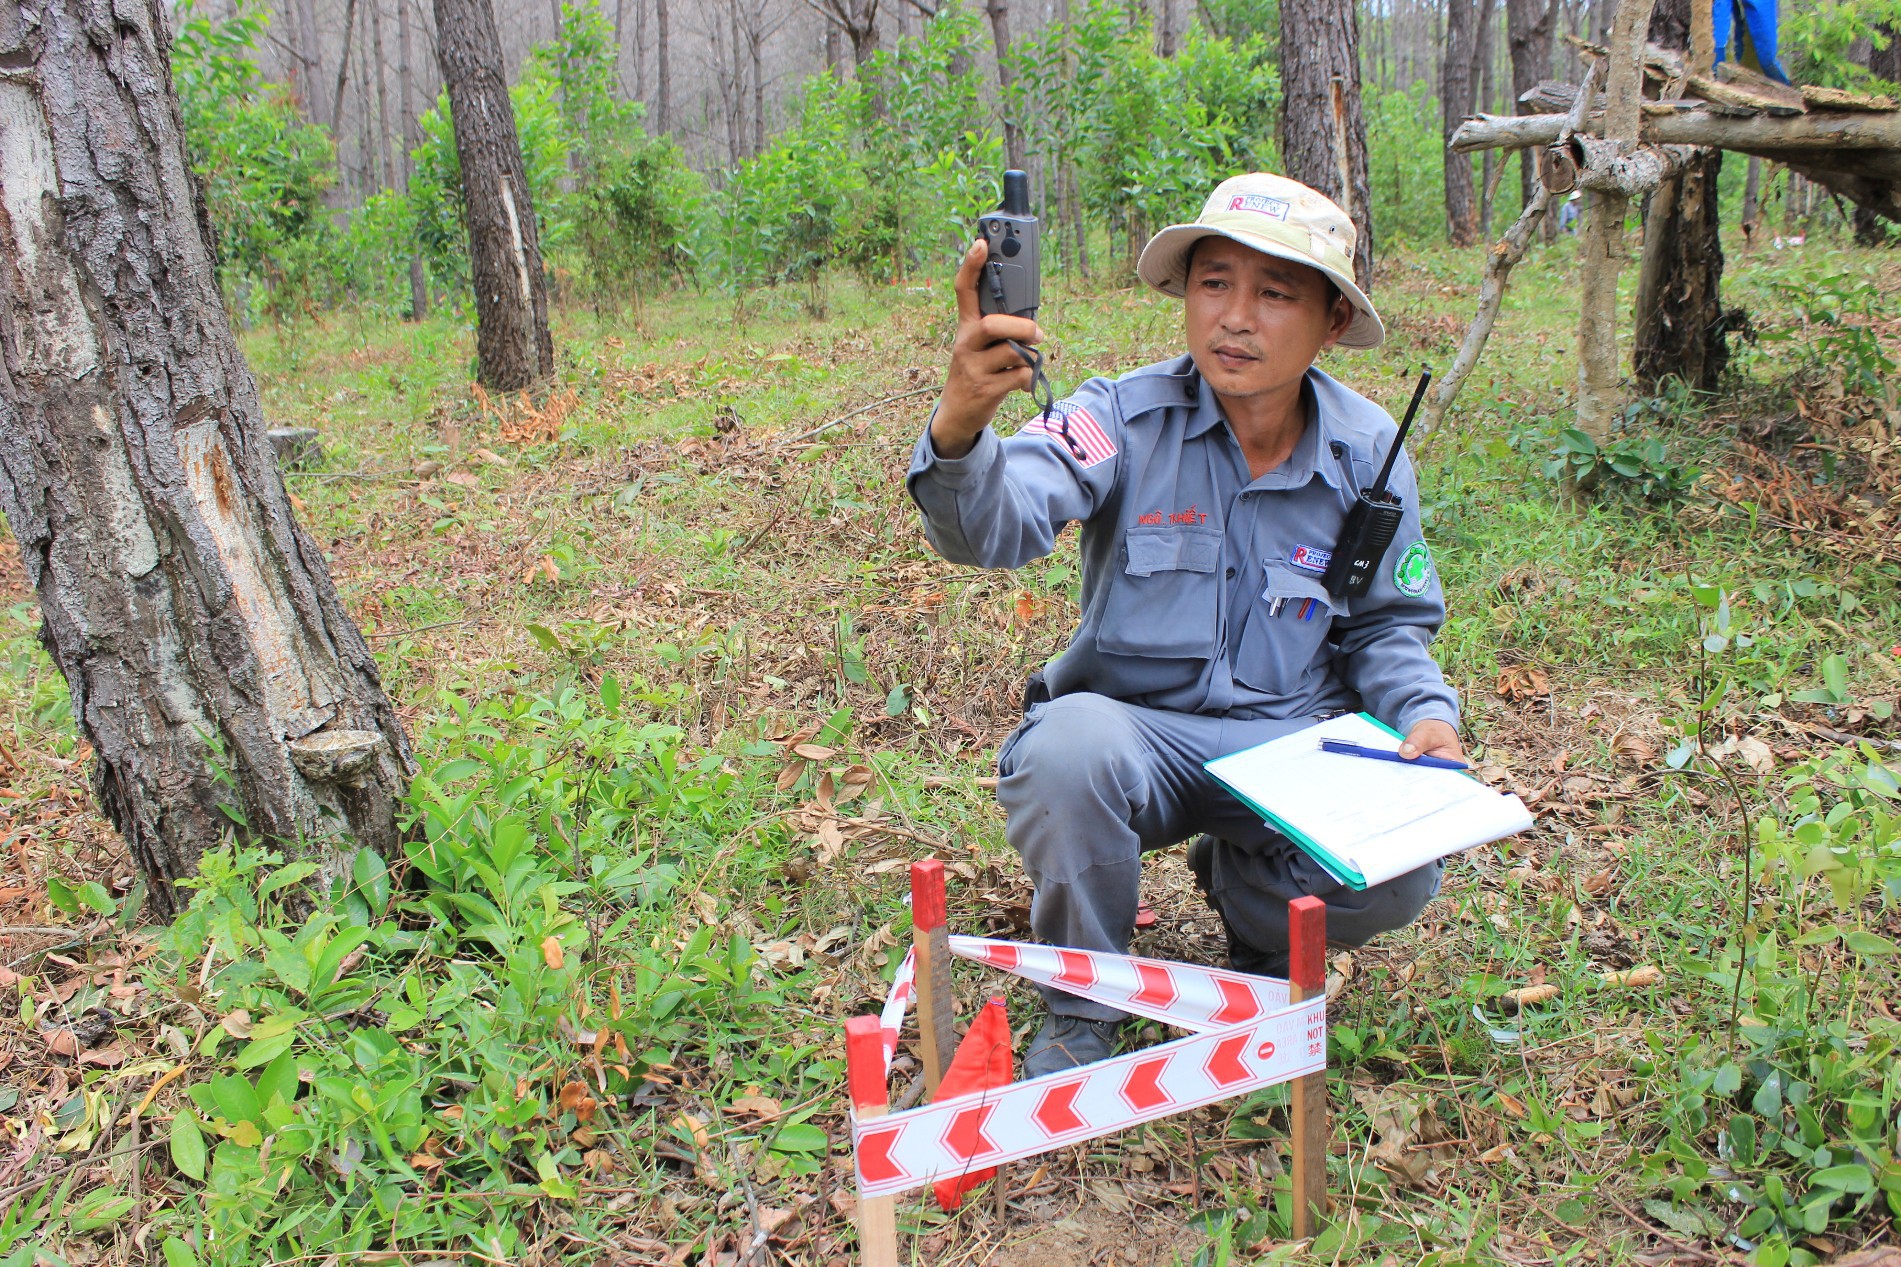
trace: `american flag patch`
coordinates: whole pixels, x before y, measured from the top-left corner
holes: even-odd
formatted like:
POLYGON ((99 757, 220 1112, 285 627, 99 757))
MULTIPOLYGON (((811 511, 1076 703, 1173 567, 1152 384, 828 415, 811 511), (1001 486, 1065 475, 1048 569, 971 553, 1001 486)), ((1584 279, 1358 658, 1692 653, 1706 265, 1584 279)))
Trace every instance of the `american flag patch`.
POLYGON ((1106 432, 1088 410, 1073 401, 1057 402, 1047 419, 1039 416, 1021 429, 1020 434, 1047 434, 1060 445, 1064 443, 1065 422, 1067 426, 1070 453, 1085 470, 1115 455, 1118 451, 1106 432))

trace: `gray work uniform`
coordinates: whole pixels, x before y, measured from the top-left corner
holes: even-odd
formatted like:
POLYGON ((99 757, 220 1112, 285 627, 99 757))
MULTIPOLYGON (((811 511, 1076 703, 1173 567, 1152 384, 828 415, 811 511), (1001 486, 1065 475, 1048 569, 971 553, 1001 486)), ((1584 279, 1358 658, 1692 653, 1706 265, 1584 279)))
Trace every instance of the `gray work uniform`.
MULTIPOLYGON (((987 428, 964 458, 939 458, 927 430, 918 443, 907 482, 933 546, 951 562, 1012 569, 1047 555, 1067 523, 1081 524, 1081 623, 1068 649, 1044 669, 1045 693, 1000 750, 998 796, 1007 813, 1006 833, 1035 885, 1032 929, 1045 943, 1125 951, 1139 900, 1140 854, 1206 831, 1217 838, 1210 889, 1234 937, 1270 955, 1285 950, 1285 902, 1306 892, 1327 901, 1329 937, 1355 943, 1409 922, 1438 889, 1438 864, 1361 893, 1341 886, 1211 779, 1201 763, 1359 707, 1404 733, 1426 718, 1458 725, 1457 701, 1427 649, 1445 614, 1439 580, 1421 536, 1414 470, 1402 453, 1390 481, 1406 508, 1400 531, 1364 598, 1333 600, 1319 580, 1358 489, 1370 484, 1397 428, 1385 411, 1315 368, 1302 388, 1310 422, 1286 462, 1257 480, 1190 356, 1081 385, 1047 424, 1037 420, 1006 440, 987 428)), ((1100 1005, 1050 992, 1052 1010, 1103 1020, 1121 1015, 1100 1005)))

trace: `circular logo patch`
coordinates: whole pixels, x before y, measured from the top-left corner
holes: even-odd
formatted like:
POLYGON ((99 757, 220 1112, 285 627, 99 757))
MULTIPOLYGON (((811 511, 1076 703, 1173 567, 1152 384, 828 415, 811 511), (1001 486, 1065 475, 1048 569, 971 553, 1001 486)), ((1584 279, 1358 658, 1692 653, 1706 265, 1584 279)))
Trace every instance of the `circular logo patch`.
POLYGON ((1416 597, 1425 593, 1434 577, 1434 565, 1427 546, 1422 540, 1412 544, 1401 556, 1394 568, 1393 579, 1396 586, 1403 594, 1416 597))

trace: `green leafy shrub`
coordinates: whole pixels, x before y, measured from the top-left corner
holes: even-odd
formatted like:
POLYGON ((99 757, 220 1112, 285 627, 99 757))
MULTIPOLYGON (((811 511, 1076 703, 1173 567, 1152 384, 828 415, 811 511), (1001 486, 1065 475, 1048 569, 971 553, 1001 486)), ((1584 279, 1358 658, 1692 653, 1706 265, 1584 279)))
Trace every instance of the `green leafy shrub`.
POLYGON ((218 278, 234 308, 289 312, 325 295, 321 284, 328 269, 328 228, 321 197, 334 180, 334 152, 327 131, 303 121, 285 86, 266 82, 251 59, 266 21, 242 3, 226 18, 201 17, 187 1, 172 46, 172 69, 190 162, 203 187, 207 212, 215 235, 218 278))

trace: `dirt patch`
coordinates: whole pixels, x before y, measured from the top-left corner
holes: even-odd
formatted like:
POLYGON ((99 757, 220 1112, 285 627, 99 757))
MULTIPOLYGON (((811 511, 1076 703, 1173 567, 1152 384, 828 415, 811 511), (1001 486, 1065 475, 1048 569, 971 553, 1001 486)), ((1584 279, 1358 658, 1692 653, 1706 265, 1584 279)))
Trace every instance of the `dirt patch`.
POLYGON ((991 1267, 1120 1267, 1124 1264, 1141 1264, 1145 1267, 1187 1266, 1208 1242, 1207 1235, 1187 1223, 1180 1211, 1134 1208, 1120 1213, 1091 1202, 1075 1209, 1052 1209, 1044 1219, 1021 1222, 999 1243, 969 1261, 991 1267))

